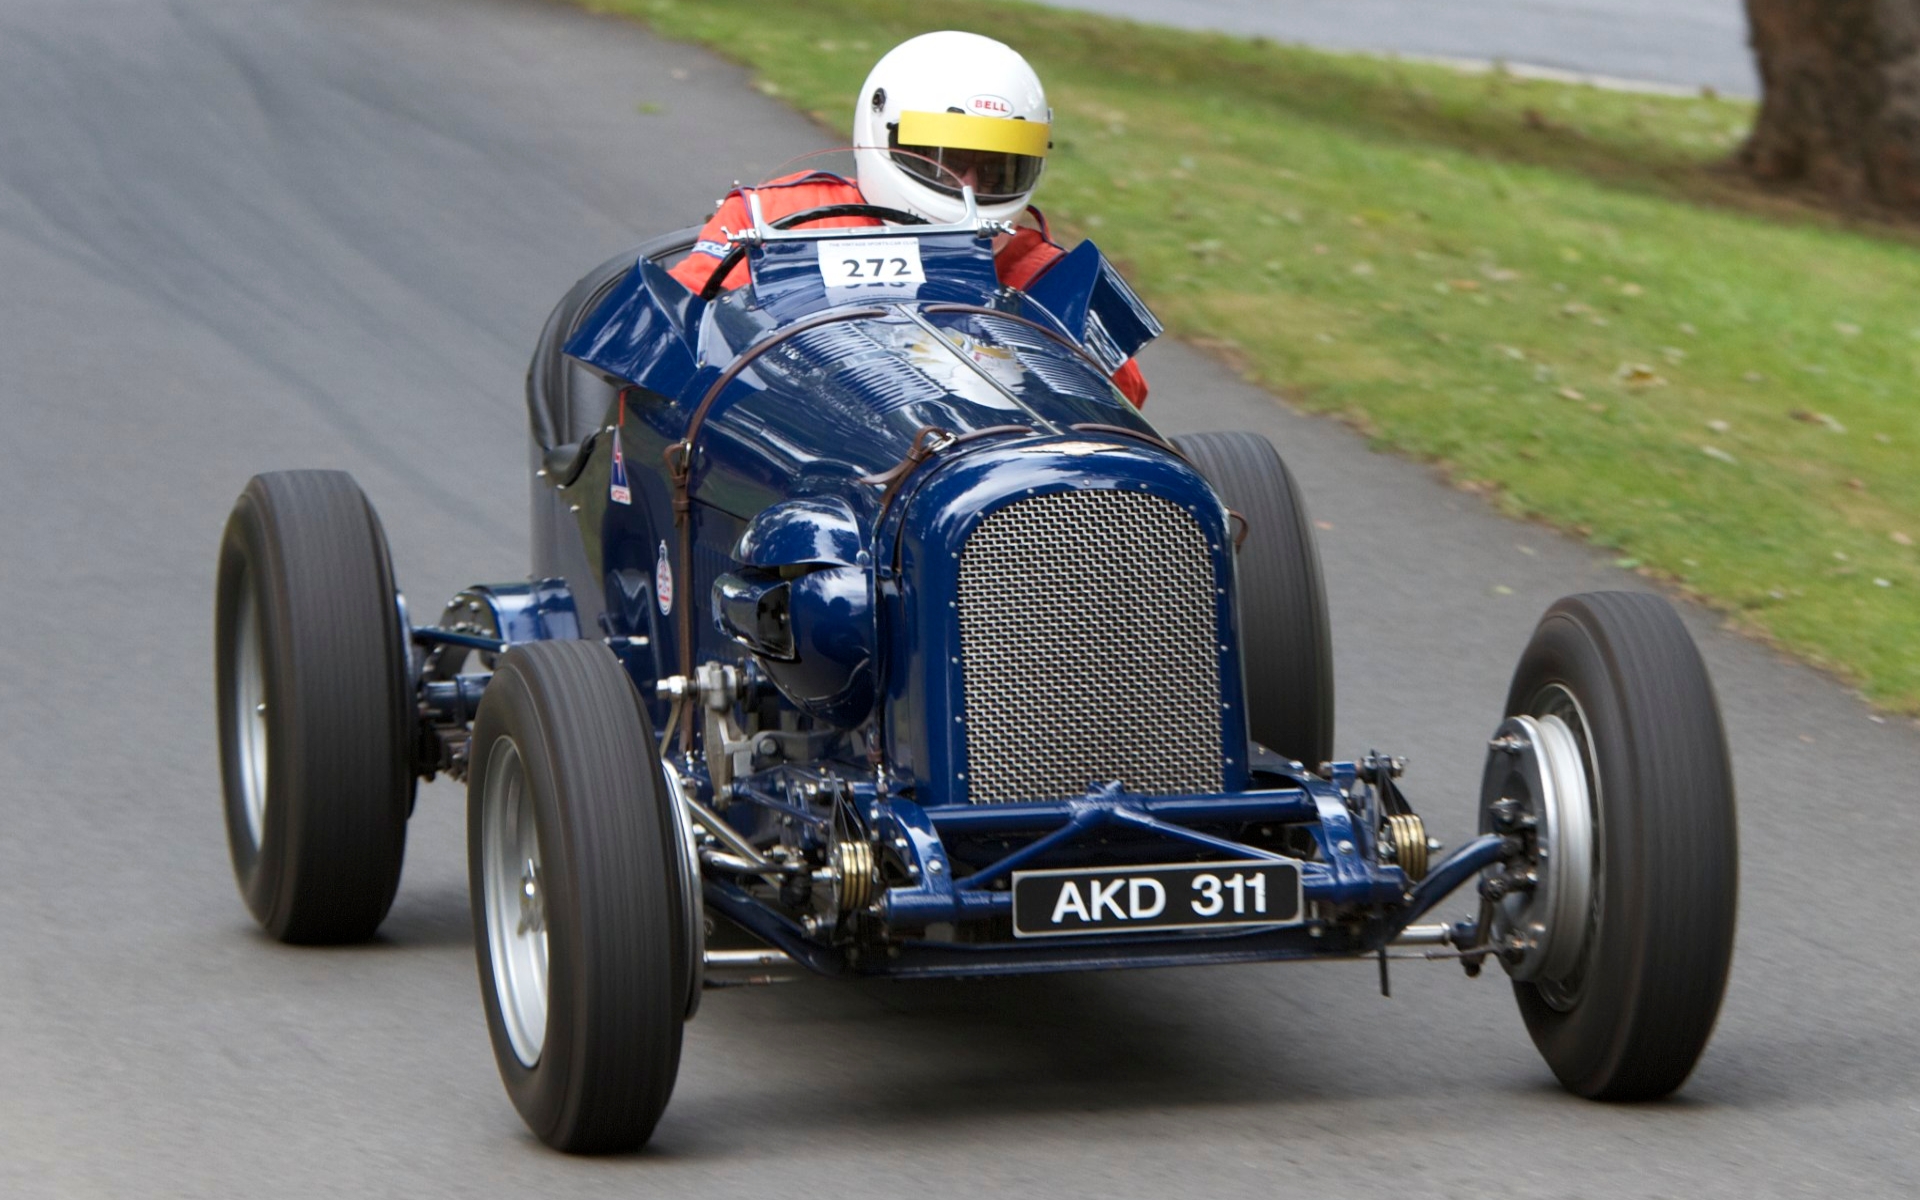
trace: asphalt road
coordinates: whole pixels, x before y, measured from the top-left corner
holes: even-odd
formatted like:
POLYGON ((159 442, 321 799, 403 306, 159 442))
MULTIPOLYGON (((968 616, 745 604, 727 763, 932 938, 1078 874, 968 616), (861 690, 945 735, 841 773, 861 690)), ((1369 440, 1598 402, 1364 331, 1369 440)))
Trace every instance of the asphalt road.
MULTIPOLYGON (((0 1196, 57 1197, 1088 1195, 1896 1196, 1920 1187, 1920 1049, 1913 1032, 1920 945, 1904 875, 1920 852, 1906 781, 1920 775, 1920 736, 1905 722, 1879 724, 1843 689, 1689 614, 1721 689, 1742 789, 1743 902, 1740 951, 1717 1037, 1687 1090, 1670 1104, 1607 1108, 1562 1095, 1536 1057, 1502 981, 1406 963, 1384 1001, 1368 964, 1189 970, 955 985, 811 984, 711 995, 690 1030, 679 1088, 649 1153, 605 1162, 563 1159, 530 1140, 498 1086, 469 948, 460 792, 438 784, 422 793, 400 897, 379 943, 344 950, 294 950, 257 935, 231 885, 219 813, 210 674, 212 557, 228 506, 251 472, 302 465, 352 469, 381 508, 416 612, 472 580, 517 578, 525 569, 523 366, 544 312, 576 275, 622 245, 700 214, 726 180, 756 175, 822 135, 745 87, 739 71, 620 23, 534 0, 0 0, 0 605, 9 627, 0 708, 0 1196)), ((1539 612, 1560 592, 1638 584, 1594 552, 1501 518, 1327 422, 1296 416, 1189 351, 1166 345, 1147 354, 1153 413, 1169 430, 1256 427, 1283 445, 1320 520, 1340 658, 1342 747, 1410 754, 1412 795, 1449 843, 1470 833, 1482 740, 1496 723, 1509 669, 1539 612)))
POLYGON ((1042 0, 1058 7, 1086 9, 1153 23, 1305 43, 1326 48, 1527 64, 1626 81, 1713 88, 1728 95, 1758 95, 1758 79, 1748 45, 1743 0, 1042 0))

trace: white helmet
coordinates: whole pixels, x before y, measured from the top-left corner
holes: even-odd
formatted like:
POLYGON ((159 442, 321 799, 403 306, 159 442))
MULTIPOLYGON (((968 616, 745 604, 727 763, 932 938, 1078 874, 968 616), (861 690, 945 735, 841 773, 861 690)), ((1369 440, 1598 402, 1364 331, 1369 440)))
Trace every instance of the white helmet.
POLYGON ((1050 143, 1051 116, 1040 81, 1023 57, 1003 43, 975 34, 948 31, 919 35, 890 50, 872 69, 857 100, 853 128, 858 186, 868 203, 908 210, 939 224, 959 221, 965 214, 956 179, 973 186, 980 214, 993 219, 1012 220, 1023 211, 1041 173, 1050 143))

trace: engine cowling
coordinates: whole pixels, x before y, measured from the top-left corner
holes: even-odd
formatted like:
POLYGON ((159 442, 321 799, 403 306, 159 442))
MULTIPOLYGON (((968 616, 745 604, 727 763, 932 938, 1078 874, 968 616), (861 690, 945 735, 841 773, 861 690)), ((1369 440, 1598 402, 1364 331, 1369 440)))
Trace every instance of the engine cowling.
POLYGON ((771 682, 800 710, 835 728, 855 728, 872 713, 876 698, 874 662, 876 634, 872 572, 863 534, 852 508, 839 500, 808 498, 773 504, 750 522, 733 550, 738 569, 718 577, 713 590, 715 620, 721 631, 752 652, 771 682))

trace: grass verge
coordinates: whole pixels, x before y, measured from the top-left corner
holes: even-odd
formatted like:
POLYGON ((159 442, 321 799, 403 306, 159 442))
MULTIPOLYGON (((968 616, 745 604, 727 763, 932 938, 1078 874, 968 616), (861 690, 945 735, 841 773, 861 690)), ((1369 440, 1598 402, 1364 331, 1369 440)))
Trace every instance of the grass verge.
MULTIPOLYGON (((1507 511, 1569 528, 1730 614, 1736 622, 1855 682, 1878 704, 1920 714, 1920 388, 1920 240, 1901 230, 1858 226, 1748 186, 1722 166, 1752 117, 1744 102, 1647 96, 1174 31, 1015 3, 979 1, 949 14, 960 26, 1003 39, 1035 62, 1056 108, 1056 148, 1039 196, 1059 224, 1100 241, 1178 335, 1219 348, 1248 375, 1308 409, 1340 415, 1382 445, 1430 461, 1507 511)), ((925 28, 904 6, 882 0, 789 0, 774 17, 754 0, 587 0, 591 8, 641 17, 667 36, 701 42, 756 69, 759 87, 842 129, 854 90, 879 52, 925 28)), ((671 80, 642 82, 640 112, 674 103, 671 80)))

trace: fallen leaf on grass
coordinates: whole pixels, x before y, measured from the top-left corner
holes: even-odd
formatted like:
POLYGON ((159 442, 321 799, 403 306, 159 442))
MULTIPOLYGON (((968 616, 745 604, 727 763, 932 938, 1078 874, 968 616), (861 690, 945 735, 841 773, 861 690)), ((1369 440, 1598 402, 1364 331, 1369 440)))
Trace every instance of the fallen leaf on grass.
POLYGON ((1572 401, 1580 401, 1585 399, 1584 393, 1572 387, 1562 387, 1557 390, 1557 395, 1565 399, 1572 401))
POLYGON ((1790 418, 1803 423, 1820 425, 1836 433, 1846 433, 1846 427, 1831 415, 1804 409, 1793 409, 1789 413, 1790 418))
POLYGON ((1615 373, 1615 377, 1625 383, 1631 388, 1642 389, 1665 386, 1668 381, 1647 364, 1623 363, 1615 373))
POLYGON ((1456 291, 1467 292, 1476 292, 1480 290, 1482 285, 1479 281, 1470 279, 1456 279, 1448 282, 1448 286, 1456 291))
POLYGON ((1873 581, 1876 587, 1889 588, 1893 585, 1890 580, 1876 577, 1873 581))
POLYGON ((1730 431, 1730 424, 1724 420, 1716 419, 1706 422, 1707 428, 1717 433, 1724 434, 1730 431))
POLYGON ((1911 547, 1915 544, 1913 538, 1904 532, 1900 531, 1893 531, 1889 535, 1891 541, 1898 545, 1905 547, 1911 547))
POLYGON ((1702 453, 1713 459, 1730 465, 1737 464, 1737 459, 1729 453, 1717 447, 1710 445, 1703 445, 1701 449, 1702 453))
POLYGON ((1867 490, 1867 486, 1863 480, 1858 477, 1847 480, 1846 486, 1855 491, 1863 492, 1867 490))
POLYGON ((1644 289, 1636 283, 1630 282, 1622 283, 1619 290, 1621 295, 1629 297, 1638 297, 1644 293, 1644 289))

